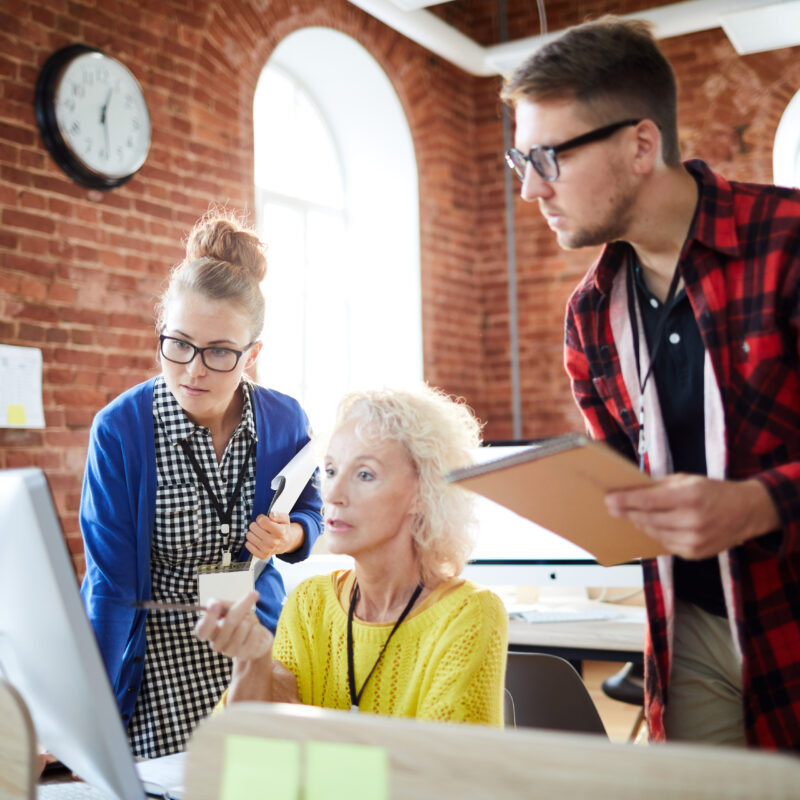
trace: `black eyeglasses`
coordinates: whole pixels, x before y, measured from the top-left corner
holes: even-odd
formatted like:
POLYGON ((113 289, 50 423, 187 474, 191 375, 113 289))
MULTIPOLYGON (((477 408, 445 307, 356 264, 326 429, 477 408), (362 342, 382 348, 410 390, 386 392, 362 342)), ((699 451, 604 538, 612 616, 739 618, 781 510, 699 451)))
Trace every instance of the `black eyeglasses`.
POLYGON ((541 178, 549 182, 553 182, 558 178, 560 173, 557 154, 561 152, 593 142, 608 138, 621 128, 639 124, 640 119, 628 119, 599 128, 554 146, 534 145, 527 155, 512 146, 505 154, 507 164, 516 174, 522 182, 525 178, 527 163, 529 163, 541 178))
POLYGON ((203 363, 209 370, 221 372, 229 372, 235 369, 241 357, 255 342, 251 342, 242 351, 229 348, 212 346, 199 348, 190 343, 178 338, 168 336, 161 334, 159 338, 161 355, 167 360, 174 363, 187 364, 191 362, 199 352, 203 363))

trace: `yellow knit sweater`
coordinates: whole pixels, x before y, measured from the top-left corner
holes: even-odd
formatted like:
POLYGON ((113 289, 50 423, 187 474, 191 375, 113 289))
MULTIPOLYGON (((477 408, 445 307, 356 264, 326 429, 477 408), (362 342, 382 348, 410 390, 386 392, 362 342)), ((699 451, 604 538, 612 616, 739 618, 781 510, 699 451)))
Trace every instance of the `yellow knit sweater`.
MULTIPOLYGON (((507 615, 501 600, 492 593, 458 577, 439 585, 399 627, 361 696, 360 710, 394 716, 484 723, 497 726, 503 725, 503 698, 507 643, 507 615)), ((353 572, 336 572, 311 578, 299 585, 287 601, 280 616, 272 655, 297 677, 299 696, 304 704, 348 710, 351 706, 347 674, 347 605, 354 578, 353 572)), ((366 623, 355 618, 353 624, 355 683, 360 690, 394 624, 366 623)))

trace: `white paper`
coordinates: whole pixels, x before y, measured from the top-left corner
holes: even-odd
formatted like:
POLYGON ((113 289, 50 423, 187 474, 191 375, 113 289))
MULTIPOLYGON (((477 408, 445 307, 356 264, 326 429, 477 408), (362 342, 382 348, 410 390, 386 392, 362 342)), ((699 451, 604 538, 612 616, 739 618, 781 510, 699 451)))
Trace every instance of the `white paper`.
POLYGON ((158 758, 137 762, 135 766, 138 774, 147 792, 158 796, 162 796, 179 800, 183 797, 184 787, 184 775, 186 752, 181 752, 158 758))
MULTIPOLYGON (((283 489, 272 505, 271 511, 277 513, 290 513, 300 495, 306 486, 318 465, 315 443, 313 440, 307 443, 286 465, 272 480, 271 487, 274 491, 280 486, 282 477, 285 481, 283 489)), ((250 563, 256 581, 268 561, 254 557, 250 563)))
POLYGON ((40 349, 35 348, 0 345, 0 427, 13 428, 45 428, 42 397, 42 353, 40 349))

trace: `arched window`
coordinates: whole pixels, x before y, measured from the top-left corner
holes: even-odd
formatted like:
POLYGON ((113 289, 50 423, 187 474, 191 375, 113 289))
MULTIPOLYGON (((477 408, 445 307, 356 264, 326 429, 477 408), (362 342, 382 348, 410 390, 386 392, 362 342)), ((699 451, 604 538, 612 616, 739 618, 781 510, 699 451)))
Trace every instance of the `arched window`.
POLYGON ((261 74, 254 100, 256 204, 259 230, 268 246, 268 272, 264 287, 268 312, 258 370, 259 382, 297 397, 317 429, 329 426, 337 399, 348 389, 415 382, 422 378, 422 359, 417 174, 410 132, 395 91, 374 59, 352 38, 325 28, 309 28, 293 33, 278 46, 261 74))
POLYGON ((800 187, 800 91, 798 91, 788 105, 777 128, 773 150, 773 179, 775 184, 790 187, 800 187))

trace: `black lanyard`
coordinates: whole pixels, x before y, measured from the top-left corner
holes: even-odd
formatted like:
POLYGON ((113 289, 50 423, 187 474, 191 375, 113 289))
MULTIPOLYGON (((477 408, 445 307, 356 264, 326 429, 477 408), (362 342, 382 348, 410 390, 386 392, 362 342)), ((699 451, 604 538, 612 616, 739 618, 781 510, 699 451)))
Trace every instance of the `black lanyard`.
POLYGON ((234 509, 239 497, 255 444, 255 440, 251 438, 244 460, 240 470, 234 490, 226 507, 218 499, 211 486, 205 471, 198 461, 190 445, 187 440, 181 440, 180 444, 191 464, 198 478, 204 487, 220 521, 220 532, 223 536, 223 566, 229 566, 230 562, 229 542, 230 538, 230 526, 234 509))
POLYGON ((359 588, 356 581, 353 591, 348 612, 347 637, 348 674, 349 689, 351 701, 351 710, 357 710, 364 690, 368 682, 379 663, 392 637, 409 613, 424 587, 421 581, 416 588, 385 642, 372 668, 368 674, 360 690, 356 692, 353 640, 352 627, 355 607, 359 596, 359 588))
POLYGON ((634 254, 630 252, 627 261, 628 272, 627 279, 627 289, 628 309, 632 330, 635 361, 640 392, 639 413, 638 419, 639 425, 638 452, 640 470, 644 471, 645 465, 645 457, 647 450, 644 429, 644 393, 658 355, 660 351, 671 304, 675 297, 680 279, 680 273, 677 266, 670 284, 667 297, 663 305, 663 311, 655 332, 655 342, 646 374, 642 380, 640 366, 639 333, 635 295, 634 254))

